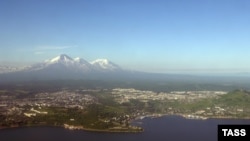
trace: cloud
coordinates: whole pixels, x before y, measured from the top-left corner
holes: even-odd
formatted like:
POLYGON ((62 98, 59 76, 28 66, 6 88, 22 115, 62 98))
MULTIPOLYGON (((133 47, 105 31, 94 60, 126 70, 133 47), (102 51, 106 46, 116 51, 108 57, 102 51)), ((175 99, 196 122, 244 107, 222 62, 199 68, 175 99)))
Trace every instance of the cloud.
POLYGON ((77 46, 39 46, 35 48, 35 50, 40 51, 54 50, 62 50, 71 48, 75 48, 77 46))

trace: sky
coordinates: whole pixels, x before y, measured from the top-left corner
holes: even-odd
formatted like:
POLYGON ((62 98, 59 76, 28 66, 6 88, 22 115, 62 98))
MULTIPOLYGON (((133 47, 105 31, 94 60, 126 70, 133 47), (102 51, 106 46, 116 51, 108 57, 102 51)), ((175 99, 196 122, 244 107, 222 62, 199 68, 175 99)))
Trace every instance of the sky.
POLYGON ((53 58, 61 54, 66 54, 72 57, 81 57, 88 61, 92 61, 98 58, 106 58, 126 69, 160 73, 177 72, 250 72, 250 0, 0 0, 0 64, 13 64, 24 65, 42 61, 53 58))

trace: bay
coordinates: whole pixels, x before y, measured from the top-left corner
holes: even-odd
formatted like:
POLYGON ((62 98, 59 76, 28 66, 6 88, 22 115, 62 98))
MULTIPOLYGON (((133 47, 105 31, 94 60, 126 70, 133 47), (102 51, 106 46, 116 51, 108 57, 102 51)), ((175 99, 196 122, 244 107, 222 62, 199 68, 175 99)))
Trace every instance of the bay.
POLYGON ((137 120, 132 123, 139 126, 144 127, 144 132, 140 133, 111 133, 91 132, 80 130, 68 130, 63 128, 55 127, 26 127, 18 128, 4 129, 0 130, 0 140, 3 141, 202 141, 217 141, 217 124, 235 124, 250 125, 250 120, 228 119, 210 119, 206 120, 186 119, 182 117, 178 116, 164 116, 157 118, 145 118, 141 120, 137 120))

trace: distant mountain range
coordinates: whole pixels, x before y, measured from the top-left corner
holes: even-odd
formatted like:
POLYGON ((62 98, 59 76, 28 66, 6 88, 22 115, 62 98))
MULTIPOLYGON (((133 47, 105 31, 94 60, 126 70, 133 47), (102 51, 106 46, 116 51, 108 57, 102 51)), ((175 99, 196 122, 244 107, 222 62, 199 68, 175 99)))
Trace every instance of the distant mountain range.
POLYGON ((16 68, 5 66, 0 67, 0 76, 1 80, 10 81, 15 80, 40 80, 55 79, 82 79, 86 78, 90 79, 97 79, 101 77, 109 77, 113 77, 116 75, 124 73, 129 72, 122 69, 121 67, 114 63, 106 59, 98 59, 91 62, 86 61, 82 58, 76 57, 78 58, 72 58, 65 54, 62 54, 58 56, 40 63, 33 64, 33 65, 21 68, 16 68))
POLYGON ((29 66, 20 68, 16 67, 4 66, 0 66, 0 73, 20 72, 27 72, 42 71, 44 70, 49 71, 53 71, 58 70, 56 71, 66 70, 74 72, 113 72, 122 70, 119 66, 110 61, 106 59, 98 59, 94 61, 90 62, 78 57, 74 59, 65 54, 63 54, 56 57, 41 63, 39 63, 29 66))
POLYGON ((227 82, 234 83, 238 82, 242 83, 249 82, 249 74, 244 74, 225 75, 221 74, 212 76, 213 75, 195 75, 173 74, 169 74, 149 73, 134 71, 125 70, 118 65, 106 59, 98 59, 94 61, 90 62, 78 57, 76 58, 72 58, 65 54, 63 54, 53 58, 46 61, 22 68, 18 68, 6 66, 0 66, 0 83, 6 82, 21 81, 44 80, 104 80, 143 80, 141 81, 148 80, 167 81, 172 83, 181 82, 187 82, 198 83, 203 82, 208 83, 212 82, 229 84, 227 82))
POLYGON ((63 71, 76 72, 80 73, 99 72, 113 72, 122 70, 119 66, 113 63, 106 59, 98 59, 92 62, 89 62, 83 59, 78 57, 74 59, 65 54, 63 54, 61 55, 46 61, 42 63, 38 63, 25 68, 21 71, 31 72, 38 71, 56 71, 58 72, 63 71))
POLYGON ((16 67, 9 66, 3 65, 1 66, 0 67, 0 75, 2 73, 6 73, 13 72, 21 70, 20 68, 16 67))

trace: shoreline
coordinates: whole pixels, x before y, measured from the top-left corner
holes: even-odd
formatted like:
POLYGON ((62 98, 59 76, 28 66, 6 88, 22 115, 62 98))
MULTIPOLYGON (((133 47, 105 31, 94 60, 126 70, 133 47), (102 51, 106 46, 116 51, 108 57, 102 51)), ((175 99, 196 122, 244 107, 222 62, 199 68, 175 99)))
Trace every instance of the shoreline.
POLYGON ((135 126, 130 126, 127 128, 120 127, 116 127, 105 129, 96 129, 86 128, 82 126, 76 126, 65 124, 62 126, 66 129, 73 130, 82 130, 92 132, 104 132, 119 133, 139 133, 144 131, 143 128, 135 126))
POLYGON ((4 126, 0 126, 0 130, 8 129, 21 128, 38 127, 54 127, 63 128, 67 130, 80 130, 88 132, 97 132, 114 133, 140 133, 144 131, 144 129, 140 127, 137 127, 137 126, 133 128, 128 129, 126 128, 116 128, 102 129, 98 129, 84 128, 83 126, 79 126, 67 125, 65 127, 65 123, 64 125, 47 125, 44 124, 40 125, 32 125, 16 126, 9 126, 11 127, 4 126))
POLYGON ((239 117, 225 116, 217 116, 211 117, 201 116, 189 114, 150 114, 152 115, 139 116, 134 119, 134 120, 138 120, 146 118, 157 118, 167 116, 178 116, 182 117, 186 119, 201 120, 217 119, 222 119, 237 120, 250 120, 250 117, 238 118, 239 117))
MULTIPOLYGON (((0 130, 8 129, 32 127, 56 127, 63 128, 69 130, 82 130, 88 132, 95 132, 114 133, 139 133, 144 132, 144 129, 142 127, 130 125, 128 128, 120 127, 116 127, 105 129, 98 129, 86 128, 82 126, 77 126, 65 124, 63 125, 56 125, 36 124, 32 125, 27 125, 21 126, 17 125, 9 126, 0 126, 0 130)), ((221 120, 225 119, 232 120, 250 120, 250 117, 243 118, 231 117, 203 117, 199 118, 199 116, 195 118, 190 118, 186 116, 189 114, 153 114, 151 115, 139 116, 134 119, 135 120, 130 121, 130 123, 135 122, 133 121, 141 120, 145 118, 151 118, 151 119, 163 117, 168 116, 179 116, 184 118, 188 120, 188 119, 195 120, 207 120, 212 119, 221 120)))

